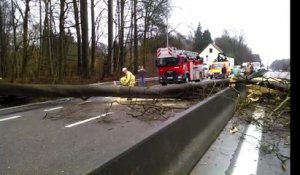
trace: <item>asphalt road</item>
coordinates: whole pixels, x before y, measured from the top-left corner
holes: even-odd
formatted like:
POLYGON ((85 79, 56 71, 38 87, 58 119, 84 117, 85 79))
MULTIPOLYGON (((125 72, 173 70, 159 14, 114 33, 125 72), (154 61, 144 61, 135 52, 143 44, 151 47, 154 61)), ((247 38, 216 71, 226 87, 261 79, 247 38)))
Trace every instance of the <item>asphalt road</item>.
MULTIPOLYGON (((63 102, 52 102, 50 106, 41 105, 41 107, 36 106, 33 108, 29 106, 28 110, 24 109, 18 111, 18 107, 13 109, 20 112, 4 114, 0 115, 0 174, 31 174, 86 174, 92 171, 112 158, 128 149, 156 131, 172 120, 162 121, 155 120, 151 121, 144 121, 127 115, 128 108, 123 105, 119 105, 110 102, 117 99, 97 97, 99 98, 91 98, 84 102, 80 99, 70 99, 63 102)), ((126 99, 123 99, 124 103, 128 103, 126 99)))
MULTIPOLYGON (((79 174, 87 174, 133 146, 174 120, 172 117, 165 121, 157 120, 151 120, 147 121, 127 115, 129 110, 127 106, 112 102, 118 100, 120 103, 120 98, 114 98, 96 97, 91 98, 86 101, 71 98, 63 100, 56 100, 49 103, 43 103, 5 109, 0 109, 0 174, 70 174, 74 175, 79 174)), ((237 163, 242 143, 239 134, 232 135, 228 133, 228 129, 232 124, 232 119, 215 142, 195 167, 190 174, 234 174, 234 167, 240 167, 237 163)), ((256 171, 248 170, 247 174, 283 174, 288 175, 290 171, 282 171, 280 163, 276 158, 269 156, 264 156, 259 152, 259 158, 252 157, 251 161, 259 165, 256 171)), ((249 126, 244 125, 240 125, 240 131, 244 133, 249 126)), ((256 145, 254 143, 254 148, 247 148, 252 150, 253 155, 257 153, 256 145)), ((131 103, 125 99, 121 99, 123 103, 131 103)), ((286 149, 288 154, 290 149, 286 149)))

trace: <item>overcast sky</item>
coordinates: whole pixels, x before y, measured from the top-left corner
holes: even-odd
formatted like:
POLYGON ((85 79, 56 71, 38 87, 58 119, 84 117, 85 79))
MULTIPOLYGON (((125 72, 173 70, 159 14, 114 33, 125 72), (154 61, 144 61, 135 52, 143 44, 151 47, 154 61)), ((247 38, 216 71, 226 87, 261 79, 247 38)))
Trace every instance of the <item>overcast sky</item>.
POLYGON ((200 22, 203 31, 207 29, 210 31, 213 41, 216 37, 220 37, 225 29, 229 31, 235 31, 239 34, 243 33, 246 43, 254 54, 260 54, 264 64, 270 64, 276 59, 290 58, 290 0, 170 0, 170 4, 173 8, 169 21, 169 25, 174 28, 177 27, 176 30, 182 34, 187 35, 195 30, 200 22))

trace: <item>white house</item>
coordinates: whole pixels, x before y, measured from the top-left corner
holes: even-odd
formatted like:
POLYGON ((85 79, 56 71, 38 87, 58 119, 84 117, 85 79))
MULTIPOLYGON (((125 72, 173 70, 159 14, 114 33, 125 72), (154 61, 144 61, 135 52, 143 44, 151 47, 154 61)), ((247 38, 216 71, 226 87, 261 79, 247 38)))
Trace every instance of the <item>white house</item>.
MULTIPOLYGON (((203 58, 203 63, 209 65, 211 65, 215 60, 218 56, 219 53, 223 53, 223 52, 215 43, 211 43, 198 55, 203 58)), ((233 67, 235 65, 234 60, 235 59, 227 56, 227 59, 230 63, 230 67, 233 67)))
POLYGON ((224 52, 216 45, 217 44, 211 43, 198 55, 203 58, 203 63, 209 65, 213 63, 218 56, 218 54, 224 52))

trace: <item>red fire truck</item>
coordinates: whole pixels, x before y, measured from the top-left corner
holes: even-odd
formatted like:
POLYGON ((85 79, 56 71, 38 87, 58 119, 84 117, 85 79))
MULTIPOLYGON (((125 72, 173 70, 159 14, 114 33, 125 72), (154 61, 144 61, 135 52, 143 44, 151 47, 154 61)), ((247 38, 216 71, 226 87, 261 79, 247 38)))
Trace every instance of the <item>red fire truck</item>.
POLYGON ((166 48, 159 48, 157 49, 157 53, 156 66, 158 67, 159 81, 163 86, 168 84, 179 83, 183 83, 191 81, 200 81, 202 78, 202 72, 203 62, 198 55, 198 54, 199 53, 185 50, 180 50, 174 47, 168 47, 166 48))

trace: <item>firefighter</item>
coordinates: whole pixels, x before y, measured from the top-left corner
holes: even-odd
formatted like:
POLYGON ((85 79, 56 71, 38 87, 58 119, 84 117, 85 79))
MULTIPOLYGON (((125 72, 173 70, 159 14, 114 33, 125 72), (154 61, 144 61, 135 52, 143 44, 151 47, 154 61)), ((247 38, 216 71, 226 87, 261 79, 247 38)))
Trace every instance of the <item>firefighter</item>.
POLYGON ((145 74, 146 72, 144 68, 142 67, 144 66, 139 66, 138 74, 139 76, 139 86, 145 86, 145 74))
POLYGON ((130 71, 129 72, 125 66, 122 70, 122 72, 126 75, 122 77, 121 76, 120 81, 122 86, 134 86, 136 82, 135 77, 130 71))

